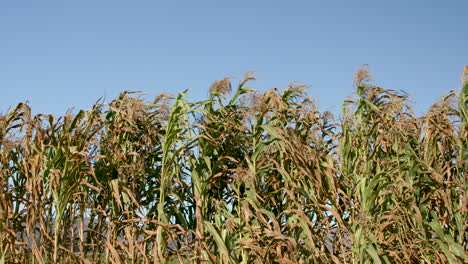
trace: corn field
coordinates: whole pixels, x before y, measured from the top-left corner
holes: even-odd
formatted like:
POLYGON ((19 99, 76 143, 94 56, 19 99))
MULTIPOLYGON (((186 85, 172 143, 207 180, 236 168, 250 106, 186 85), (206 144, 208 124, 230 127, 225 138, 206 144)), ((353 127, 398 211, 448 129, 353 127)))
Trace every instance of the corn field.
POLYGON ((468 115, 468 66, 464 67, 461 90, 448 92, 421 117, 414 115, 407 93, 383 89, 372 84, 370 73, 363 67, 355 75, 356 94, 343 102, 342 112, 337 118, 330 112, 320 112, 307 94, 308 86, 292 83, 282 91, 274 89, 261 93, 248 86, 255 79, 250 72, 231 92, 233 82, 229 77, 212 84, 207 101, 189 102, 184 92, 175 97, 163 93, 150 102, 138 93, 124 92, 109 104, 99 100, 90 110, 74 111, 57 118, 52 115, 34 114, 27 104, 21 103, 0 116, 0 263, 467 263, 468 237, 467 229, 468 115))

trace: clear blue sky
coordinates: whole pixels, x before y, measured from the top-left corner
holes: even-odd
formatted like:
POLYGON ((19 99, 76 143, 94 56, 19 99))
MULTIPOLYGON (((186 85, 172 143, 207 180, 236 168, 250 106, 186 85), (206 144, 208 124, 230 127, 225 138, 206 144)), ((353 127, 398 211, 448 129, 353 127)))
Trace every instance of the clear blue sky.
POLYGON ((262 91, 273 87, 284 88, 291 80, 313 85, 309 93, 317 98, 321 110, 339 111, 342 101, 353 92, 353 74, 363 64, 369 64, 378 85, 391 89, 402 89, 411 94, 417 111, 423 112, 438 98, 452 89, 459 89, 462 66, 468 63, 468 1, 399 1, 292 1, 257 0, 215 1, 138 1, 96 0, 52 1, 0 0, 0 113, 18 102, 29 100, 35 112, 62 114, 70 107, 89 108, 101 95, 111 99, 124 90, 138 90, 146 93, 151 97, 160 92, 178 93, 190 87, 189 97, 193 100, 204 99, 212 81, 229 76, 240 77, 249 70, 258 70, 258 81, 252 86, 262 91))

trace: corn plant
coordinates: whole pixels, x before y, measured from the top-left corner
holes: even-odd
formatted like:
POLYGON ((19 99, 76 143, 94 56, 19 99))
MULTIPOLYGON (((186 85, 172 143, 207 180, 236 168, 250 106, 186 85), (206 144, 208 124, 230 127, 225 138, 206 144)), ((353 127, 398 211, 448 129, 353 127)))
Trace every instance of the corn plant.
POLYGON ((236 86, 231 77, 216 81, 209 89, 209 97, 204 101, 190 102, 187 90, 174 97, 163 93, 151 101, 134 92, 124 92, 108 104, 99 99, 90 110, 70 111, 63 116, 36 114, 23 102, 0 116, 0 263, 315 263, 468 263, 467 225, 468 117, 468 66, 464 67, 461 91, 448 92, 422 116, 415 116, 407 93, 375 86, 366 66, 357 71, 354 82, 356 93, 344 102, 341 115, 319 111, 313 99, 307 93, 309 86, 293 82, 283 90, 273 89, 260 93, 249 86, 256 78, 249 72, 236 86))

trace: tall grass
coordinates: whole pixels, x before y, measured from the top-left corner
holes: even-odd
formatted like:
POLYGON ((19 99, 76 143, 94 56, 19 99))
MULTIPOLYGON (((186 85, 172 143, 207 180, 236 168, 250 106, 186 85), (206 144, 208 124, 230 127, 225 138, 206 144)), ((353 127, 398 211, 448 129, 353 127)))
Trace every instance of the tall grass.
POLYGON ((355 75, 355 97, 344 102, 342 115, 337 119, 329 112, 319 112, 312 99, 307 96, 307 86, 293 83, 281 92, 275 88, 262 94, 247 86, 254 77, 249 73, 229 97, 232 85, 230 78, 218 81, 211 86, 209 100, 193 103, 186 100, 185 92, 173 98, 163 93, 151 103, 126 91, 108 105, 98 101, 93 108, 57 118, 52 115, 33 115, 28 105, 21 103, 0 118, 0 263, 325 263, 468 263, 467 257, 468 85, 468 67, 464 69, 461 92, 450 92, 432 106, 424 116, 415 117, 405 92, 388 90, 372 85, 370 73, 363 67, 355 75))

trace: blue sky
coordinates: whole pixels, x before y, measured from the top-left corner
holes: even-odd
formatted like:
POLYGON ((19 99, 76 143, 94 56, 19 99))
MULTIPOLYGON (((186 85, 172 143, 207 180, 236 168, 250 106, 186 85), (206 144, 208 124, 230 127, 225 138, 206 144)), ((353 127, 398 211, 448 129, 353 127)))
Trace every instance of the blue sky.
POLYGON ((206 99, 208 87, 214 80, 231 76, 241 78, 248 70, 258 70, 256 76, 260 79, 251 86, 262 91, 272 88, 284 88, 291 80, 313 85, 309 92, 317 99, 321 110, 339 111, 343 100, 353 93, 353 74, 363 64, 369 64, 376 78, 375 83, 389 89, 403 89, 411 95, 418 113, 422 112, 448 91, 460 88, 460 76, 463 65, 468 63, 468 1, 292 1, 257 0, 217 1, 120 1, 116 0, 42 1, 0 0, 0 114, 18 102, 29 100, 34 112, 62 114, 70 107, 88 108, 101 96, 111 99, 124 90, 141 90, 150 98, 160 92, 177 93, 190 88, 189 98, 193 100, 206 99))

